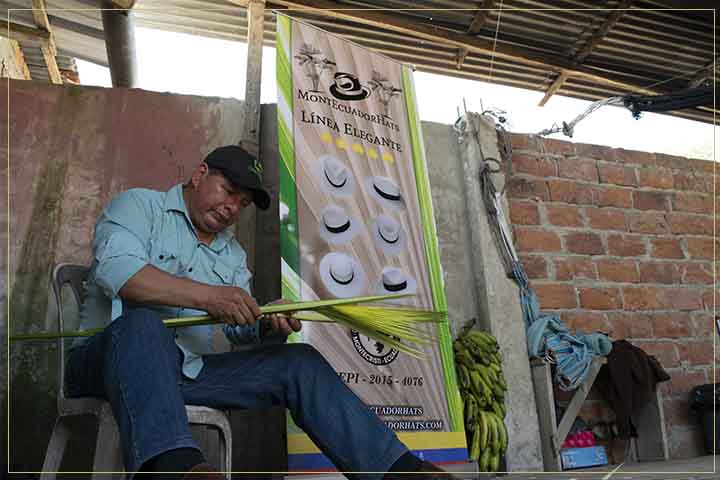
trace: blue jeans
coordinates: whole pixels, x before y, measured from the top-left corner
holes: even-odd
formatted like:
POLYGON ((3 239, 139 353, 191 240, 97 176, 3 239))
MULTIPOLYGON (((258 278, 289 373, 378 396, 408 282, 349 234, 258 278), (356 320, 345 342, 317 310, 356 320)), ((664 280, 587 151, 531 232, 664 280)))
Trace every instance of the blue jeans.
POLYGON ((69 355, 66 376, 67 396, 92 396, 106 398, 110 403, 119 427, 124 461, 128 472, 135 472, 148 460, 166 451, 183 447, 198 448, 191 435, 184 404, 201 405, 210 407, 248 409, 284 404, 296 422, 342 472, 378 472, 352 476, 356 478, 379 479, 407 449, 379 419, 344 383, 320 353, 308 344, 278 344, 258 345, 246 350, 205 356, 203 369, 194 381, 181 373, 182 353, 176 345, 172 333, 152 310, 140 308, 129 310, 100 333, 74 348, 69 355))

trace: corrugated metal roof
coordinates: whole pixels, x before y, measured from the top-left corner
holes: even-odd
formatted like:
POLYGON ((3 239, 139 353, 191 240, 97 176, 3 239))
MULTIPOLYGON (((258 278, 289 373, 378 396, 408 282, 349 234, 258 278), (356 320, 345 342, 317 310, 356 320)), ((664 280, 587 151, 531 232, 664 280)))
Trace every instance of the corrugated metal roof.
MULTIPOLYGON (((480 28, 468 33, 481 5, 499 6, 500 2, 461 0, 347 0, 332 2, 317 0, 344 8, 381 8, 394 19, 409 21, 435 32, 451 32, 487 42, 495 42, 497 53, 520 50, 522 54, 540 58, 559 59, 569 64, 574 62, 592 73, 658 92, 676 92, 686 87, 713 62, 713 11, 657 10, 666 7, 682 8, 687 3, 676 0, 636 0, 589 51, 577 57, 618 5, 626 0, 504 0, 502 10, 490 10, 480 28)), ((390 28, 368 27, 361 22, 294 10, 290 14, 326 30, 415 66, 418 70, 542 91, 546 91, 559 75, 559 68, 471 49, 460 62, 459 47, 446 41, 415 38, 390 28)), ((225 0, 138 0, 135 7, 136 25, 243 42, 247 31, 246 10, 225 0)), ((93 0, 48 0, 49 15, 60 54, 106 64, 101 18, 93 0), (83 11, 55 10, 59 8, 91 9, 83 11)), ((633 91, 586 75, 571 76, 561 84, 556 94, 589 100, 596 100, 633 91)), ((272 8, 284 9, 285 0, 275 0, 277 4, 268 1, 265 19, 265 43, 273 45, 275 24, 272 8)), ((679 116, 711 122, 714 114, 710 108, 694 108, 672 113, 679 116)), ((0 6, 29 4, 31 0, 0 0, 0 6)), ((296 0, 294 4, 316 5, 316 0, 296 0)), ((18 17, 23 23, 32 24, 32 16, 18 17)), ((714 80, 719 81, 716 69, 714 80)))

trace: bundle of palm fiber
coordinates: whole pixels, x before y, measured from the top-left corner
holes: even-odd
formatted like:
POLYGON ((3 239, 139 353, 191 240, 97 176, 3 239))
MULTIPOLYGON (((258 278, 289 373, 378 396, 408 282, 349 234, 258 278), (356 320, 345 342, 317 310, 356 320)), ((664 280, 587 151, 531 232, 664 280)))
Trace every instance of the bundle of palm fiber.
MULTIPOLYGON (((439 323, 444 321, 444 313, 398 307, 360 305, 365 303, 383 301, 408 296, 401 294, 386 295, 328 300, 322 300, 268 305, 260 307, 262 314, 287 313, 302 321, 325 322, 335 322, 350 328, 400 351, 418 358, 422 358, 422 350, 407 344, 427 345, 435 338, 421 326, 428 323, 439 323)), ((75 337, 90 337, 103 329, 90 329, 77 331, 35 333, 10 336, 10 341, 31 340, 48 340, 75 337)), ((192 316, 163 320, 167 328, 174 328, 221 323, 221 321, 207 316, 192 316)))

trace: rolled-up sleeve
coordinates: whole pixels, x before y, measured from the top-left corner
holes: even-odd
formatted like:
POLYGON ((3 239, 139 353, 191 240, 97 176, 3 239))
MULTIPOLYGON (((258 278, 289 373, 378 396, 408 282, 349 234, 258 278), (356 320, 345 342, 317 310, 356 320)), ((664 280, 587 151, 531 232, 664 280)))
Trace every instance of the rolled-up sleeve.
POLYGON ((152 220, 152 210, 148 201, 144 199, 142 193, 130 190, 114 198, 98 220, 95 229, 95 237, 93 245, 94 257, 96 262, 95 275, 95 280, 105 295, 115 303, 118 293, 128 280, 149 262, 149 253, 150 235, 152 220))

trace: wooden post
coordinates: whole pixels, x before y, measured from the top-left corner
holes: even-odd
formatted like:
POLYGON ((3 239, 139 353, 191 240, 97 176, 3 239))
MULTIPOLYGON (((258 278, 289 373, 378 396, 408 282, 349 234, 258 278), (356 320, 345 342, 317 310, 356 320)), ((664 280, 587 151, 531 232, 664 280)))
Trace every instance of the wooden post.
POLYGON ((49 21, 47 14, 45 0, 32 0, 34 22, 40 29, 48 32, 48 37, 40 39, 40 46, 48 71, 51 82, 55 84, 63 84, 62 77, 59 70, 56 59, 57 52, 49 21))
POLYGON ((544 470, 547 472, 558 472, 562 470, 559 454, 555 446, 554 440, 557 433, 556 414, 554 399, 553 386, 551 375, 551 370, 550 365, 538 359, 531 360, 531 368, 536 398, 536 402, 540 426, 541 442, 544 470))
POLYGON ((247 43, 248 49, 247 58, 246 81, 243 128, 241 139, 242 143, 247 145, 248 150, 255 149, 254 153, 258 153, 260 114, 260 100, 264 22, 265 0, 251 0, 248 5, 247 13, 248 25, 247 43))
MULTIPOLYGON (((240 138, 240 145, 263 161, 259 147, 260 103, 264 18, 265 0, 251 0, 247 7, 248 28, 247 39, 247 59, 245 96, 242 128, 240 138)), ((255 248, 255 235, 257 228, 257 217, 255 209, 250 209, 243 217, 236 231, 236 237, 246 251, 248 262, 248 267, 254 270, 255 248)))
POLYGON ((103 28, 105 32, 106 49, 113 87, 125 87, 132 88, 137 86, 137 66, 135 50, 134 21, 131 10, 120 10, 116 4, 108 0, 101 0, 103 28))

